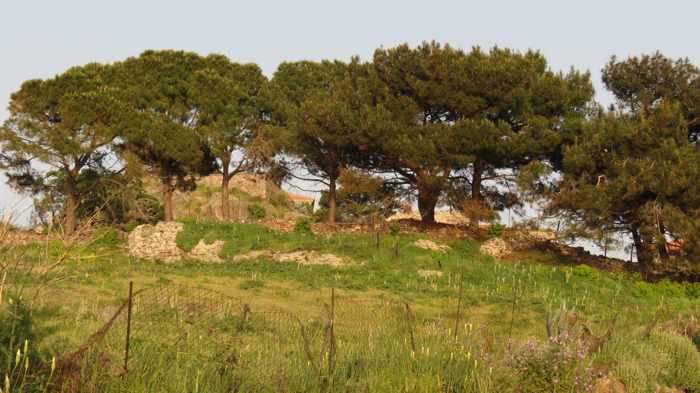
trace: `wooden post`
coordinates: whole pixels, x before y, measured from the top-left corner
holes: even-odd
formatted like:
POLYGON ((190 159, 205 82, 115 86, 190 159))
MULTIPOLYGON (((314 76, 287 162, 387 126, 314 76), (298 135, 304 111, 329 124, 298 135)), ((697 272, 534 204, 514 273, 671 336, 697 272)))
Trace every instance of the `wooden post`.
POLYGON ((129 286, 128 298, 127 319, 126 339, 125 346, 124 369, 125 375, 128 371, 128 364, 130 344, 131 320, 132 316, 133 294, 133 281, 129 281, 129 286))
POLYGON ((330 326, 329 328, 330 332, 329 353, 328 366, 328 370, 331 386, 331 391, 333 390, 334 380, 335 357, 336 355, 336 341, 334 329, 335 311, 335 293, 334 288, 331 288, 331 295, 330 326))
POLYGON ((457 312, 454 333, 454 339, 456 343, 458 336, 458 331, 461 320, 462 296, 463 294, 463 272, 464 268, 462 267, 460 274, 459 293, 458 303, 457 308, 457 312))

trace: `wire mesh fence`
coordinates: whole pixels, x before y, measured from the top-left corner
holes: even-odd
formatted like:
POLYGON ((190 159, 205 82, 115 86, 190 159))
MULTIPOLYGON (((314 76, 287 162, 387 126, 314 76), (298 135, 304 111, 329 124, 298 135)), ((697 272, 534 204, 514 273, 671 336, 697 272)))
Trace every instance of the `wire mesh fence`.
POLYGON ((332 290, 303 312, 291 312, 275 306, 257 304, 207 289, 173 285, 134 290, 107 322, 99 329, 77 350, 60 359, 58 379, 63 386, 87 384, 86 378, 101 380, 190 363, 230 376, 232 384, 250 383, 275 389, 281 374, 287 380, 304 381, 305 389, 329 391, 340 377, 344 380, 360 378, 374 368, 414 369, 420 357, 433 359, 454 358, 455 350, 467 353, 467 334, 454 335, 449 323, 417 323, 412 308, 408 303, 393 299, 359 300, 332 290))

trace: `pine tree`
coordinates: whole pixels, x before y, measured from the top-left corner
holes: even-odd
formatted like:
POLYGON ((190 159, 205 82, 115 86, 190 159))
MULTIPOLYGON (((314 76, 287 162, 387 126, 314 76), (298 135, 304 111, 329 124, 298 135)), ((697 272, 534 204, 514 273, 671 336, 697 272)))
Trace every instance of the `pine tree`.
POLYGON ((173 217, 172 197, 175 190, 193 190, 196 186, 195 180, 198 175, 206 175, 216 169, 216 162, 200 129, 201 116, 195 102, 195 76, 205 68, 204 58, 194 53, 167 50, 165 51, 146 51, 138 57, 130 58, 119 64, 122 87, 126 101, 130 106, 131 120, 121 135, 121 149, 137 156, 148 171, 159 179, 162 185, 163 202, 166 221, 171 221, 173 217))
POLYGON ((83 170, 98 163, 108 153, 108 149, 126 118, 126 110, 114 86, 115 74, 112 66, 92 64, 81 67, 75 67, 53 78, 42 80, 31 80, 24 82, 19 90, 12 95, 9 107, 10 117, 0 131, 0 168, 5 169, 11 184, 20 190, 35 193, 59 191, 63 197, 64 229, 68 234, 73 233, 77 225, 77 210, 82 199, 76 181, 83 170))
POLYGON ((267 80, 258 66, 254 64, 240 64, 231 62, 227 57, 220 55, 209 55, 204 60, 204 68, 195 73, 193 83, 193 101, 197 111, 199 131, 212 153, 220 163, 219 168, 221 175, 221 208, 223 217, 227 218, 229 214, 229 182, 236 174, 252 170, 263 160, 272 153, 267 144, 263 143, 261 130, 265 108, 263 94, 267 80))
POLYGON ((302 168, 313 177, 294 175, 295 177, 320 183, 328 187, 329 203, 328 221, 334 224, 336 217, 336 205, 337 181, 342 171, 349 167, 358 154, 356 135, 362 121, 362 103, 352 102, 356 92, 349 86, 348 65, 340 62, 324 62, 318 63, 303 61, 295 63, 282 63, 274 76, 272 82, 276 104, 273 116, 278 127, 277 138, 285 153, 296 158, 302 168))
POLYGON ((694 137, 693 125, 696 120, 690 109, 698 105, 690 99, 689 88, 698 79, 698 70, 684 60, 674 61, 657 54, 620 61, 613 57, 603 71, 603 81, 617 99, 619 109, 601 113, 591 121, 585 133, 566 149, 563 160, 563 177, 550 207, 554 211, 564 212, 573 223, 580 224, 592 231, 623 232, 632 237, 638 261, 644 270, 648 270, 656 263, 667 262, 669 258, 666 246, 668 240, 682 240, 686 245, 684 252, 691 259, 698 259, 700 246, 699 232, 700 224, 700 153, 694 137))

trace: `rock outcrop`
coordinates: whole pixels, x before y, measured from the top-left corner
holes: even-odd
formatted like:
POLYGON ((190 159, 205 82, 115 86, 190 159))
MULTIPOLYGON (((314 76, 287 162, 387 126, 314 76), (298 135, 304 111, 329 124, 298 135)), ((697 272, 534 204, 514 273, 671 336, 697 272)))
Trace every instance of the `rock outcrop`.
POLYGON ((182 223, 174 222, 160 222, 155 225, 145 224, 137 227, 128 235, 128 249, 130 255, 141 259, 156 260, 167 262, 173 262, 179 260, 184 257, 185 252, 177 246, 176 241, 177 234, 185 227, 182 223))

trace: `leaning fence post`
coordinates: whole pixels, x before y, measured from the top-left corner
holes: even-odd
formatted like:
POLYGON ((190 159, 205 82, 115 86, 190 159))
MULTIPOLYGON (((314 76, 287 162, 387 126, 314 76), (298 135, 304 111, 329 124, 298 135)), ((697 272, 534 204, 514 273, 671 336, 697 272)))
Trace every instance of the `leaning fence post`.
POLYGON ((413 315, 410 306, 408 302, 404 302, 406 320, 410 337, 410 342, 413 356, 417 353, 415 338, 413 328, 413 315))
POLYGON ((331 384, 333 384, 334 380, 333 376, 335 364, 336 341, 334 329, 335 315, 335 293, 334 288, 331 288, 331 304, 330 327, 330 333, 329 364, 328 362, 329 370, 329 376, 331 379, 331 384))
POLYGON ((460 274, 459 292, 458 297, 457 313, 456 318, 454 333, 454 339, 456 343, 458 336, 458 331, 461 321, 462 304, 463 290, 463 278, 464 268, 462 267, 460 274))
POLYGON ((126 337, 125 346, 124 369, 124 373, 128 372, 128 364, 130 343, 131 321, 132 314, 133 296, 133 281, 129 281, 129 286, 128 300, 127 317, 126 337))
POLYGON ((246 324, 249 318, 251 313, 251 309, 249 305, 248 304, 244 304, 243 306, 241 318, 238 328, 238 332, 243 332, 246 327, 246 324))

